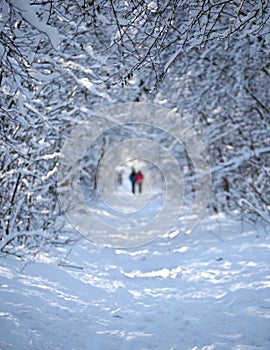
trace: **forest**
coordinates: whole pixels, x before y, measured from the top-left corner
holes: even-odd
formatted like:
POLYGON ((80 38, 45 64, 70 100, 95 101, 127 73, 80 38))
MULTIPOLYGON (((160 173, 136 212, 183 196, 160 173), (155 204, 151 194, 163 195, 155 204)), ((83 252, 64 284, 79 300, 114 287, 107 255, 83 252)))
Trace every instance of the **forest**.
POLYGON ((11 350, 269 350, 270 290, 270 185, 270 1, 264 0, 0 0, 0 316, 0 349, 11 350))
MULTIPOLYGON (((269 113, 270 59, 270 19, 269 2, 265 0, 209 0, 195 1, 175 0, 159 1, 51 0, 2 0, 0 30, 0 79, 1 85, 0 154, 1 184, 0 211, 1 253, 21 256, 29 252, 36 252, 48 244, 58 245, 71 243, 74 238, 66 224, 65 211, 58 201, 57 172, 64 144, 74 128, 102 109, 122 103, 152 104, 174 112, 169 128, 186 120, 202 143, 209 162, 211 185, 207 206, 216 213, 222 213, 253 222, 270 223, 269 153, 270 123, 269 113)), ((102 157, 119 140, 137 138, 153 140, 162 147, 170 147, 172 135, 166 135, 159 128, 168 128, 166 118, 150 131, 134 125, 132 117, 120 128, 115 128, 109 133, 97 134, 85 159, 85 175, 82 182, 89 190, 89 198, 94 198, 97 185, 96 170, 102 157)), ((188 195, 194 196, 188 180, 194 175, 194 163, 187 157, 184 174, 188 195)), ((188 150, 175 150, 176 159, 188 150)), ((107 117, 99 113, 100 120, 107 117)), ((96 127, 93 121, 93 134, 96 127)), ((156 156, 153 152, 153 164, 156 156)))

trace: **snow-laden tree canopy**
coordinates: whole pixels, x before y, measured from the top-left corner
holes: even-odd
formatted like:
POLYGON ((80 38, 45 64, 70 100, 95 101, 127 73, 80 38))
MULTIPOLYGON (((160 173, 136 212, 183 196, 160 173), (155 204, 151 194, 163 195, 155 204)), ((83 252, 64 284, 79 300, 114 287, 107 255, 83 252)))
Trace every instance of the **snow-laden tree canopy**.
MULTIPOLYGON (((270 60, 270 8, 268 0, 245 0, 227 1, 219 0, 187 1, 170 0, 164 1, 82 1, 76 0, 58 1, 2 0, 0 7, 0 80, 1 84, 0 99, 1 117, 0 121, 1 173, 1 208, 0 223, 3 241, 6 248, 6 237, 19 235, 20 239, 28 240, 27 232, 44 237, 44 233, 54 233, 61 228, 60 213, 55 188, 55 179, 57 160, 66 136, 79 121, 87 118, 89 111, 118 102, 133 101, 152 101, 176 110, 186 117, 200 135, 208 150, 213 172, 213 187, 211 205, 216 210, 248 212, 250 218, 256 220, 259 216, 270 222, 269 183, 269 88, 270 60)), ((95 167, 99 157, 88 161, 95 167)))

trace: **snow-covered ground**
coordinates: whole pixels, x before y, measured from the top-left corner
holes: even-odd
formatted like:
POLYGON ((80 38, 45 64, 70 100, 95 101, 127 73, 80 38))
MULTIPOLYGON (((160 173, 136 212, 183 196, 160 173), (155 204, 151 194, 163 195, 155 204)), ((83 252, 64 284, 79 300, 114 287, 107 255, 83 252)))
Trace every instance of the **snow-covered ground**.
POLYGON ((102 349, 107 350, 132 349, 141 350, 145 349, 176 350, 196 349, 241 350, 270 349, 270 237, 262 228, 257 229, 221 216, 207 215, 191 236, 180 235, 173 238, 168 235, 140 248, 125 250, 118 250, 101 247, 81 237, 73 247, 38 255, 35 261, 25 263, 10 256, 0 259, 0 298, 1 302, 0 317, 0 349, 54 349, 102 349))

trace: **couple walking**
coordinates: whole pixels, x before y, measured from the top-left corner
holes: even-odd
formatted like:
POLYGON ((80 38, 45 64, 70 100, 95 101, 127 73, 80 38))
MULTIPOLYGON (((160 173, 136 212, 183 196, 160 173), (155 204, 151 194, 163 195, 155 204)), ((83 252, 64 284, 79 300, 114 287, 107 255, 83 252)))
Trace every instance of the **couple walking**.
POLYGON ((132 189, 132 193, 135 193, 135 187, 137 183, 139 188, 139 193, 143 192, 142 191, 142 185, 144 178, 144 177, 141 171, 136 172, 134 168, 132 168, 132 171, 129 177, 130 181, 131 181, 132 189))

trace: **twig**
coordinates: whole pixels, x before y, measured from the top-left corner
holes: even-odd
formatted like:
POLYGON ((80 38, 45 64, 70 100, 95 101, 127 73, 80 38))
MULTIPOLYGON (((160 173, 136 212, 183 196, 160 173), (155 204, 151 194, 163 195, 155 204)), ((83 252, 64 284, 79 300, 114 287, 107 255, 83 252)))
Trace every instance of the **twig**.
POLYGON ((58 262, 58 266, 65 267, 73 268, 83 270, 84 268, 80 266, 72 265, 73 264, 64 263, 60 262, 59 264, 58 262))

